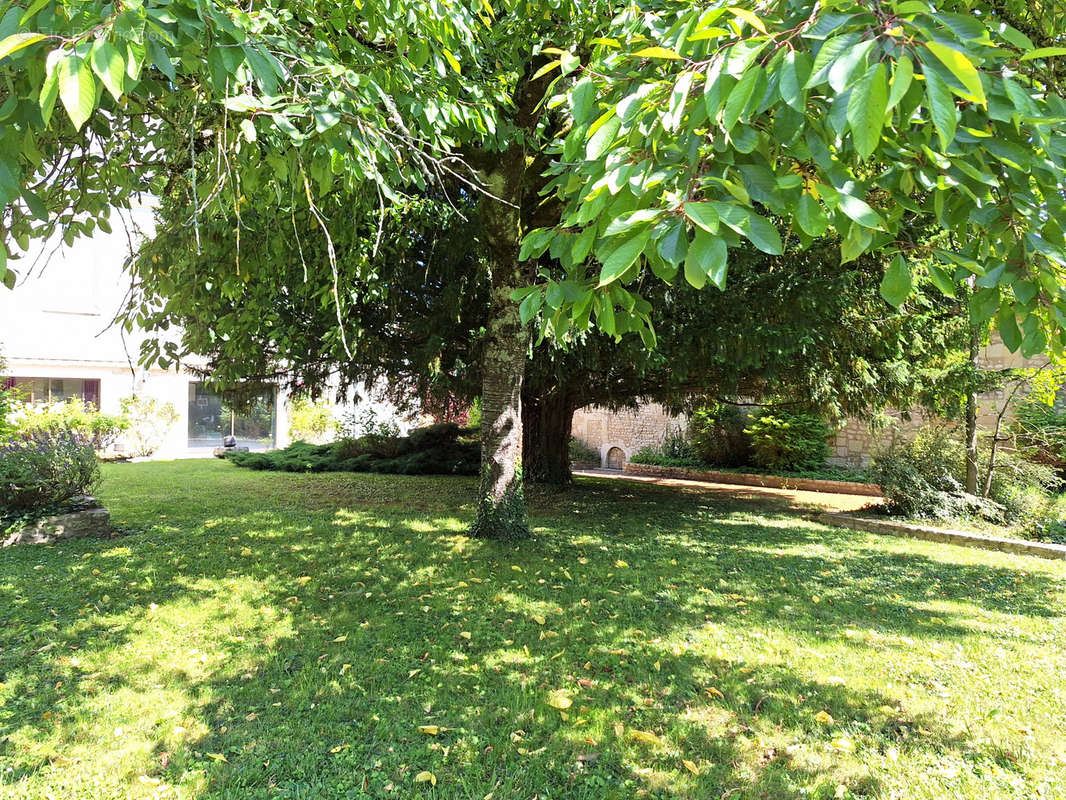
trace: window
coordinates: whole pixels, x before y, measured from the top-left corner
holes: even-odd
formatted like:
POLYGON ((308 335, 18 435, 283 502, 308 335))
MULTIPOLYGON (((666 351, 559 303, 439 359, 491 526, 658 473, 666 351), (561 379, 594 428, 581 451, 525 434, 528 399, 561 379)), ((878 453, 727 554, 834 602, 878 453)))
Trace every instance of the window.
POLYGON ((58 403, 73 399, 79 399, 99 409, 100 399, 100 379, 44 378, 14 377, 7 379, 7 385, 18 390, 22 400, 31 403, 58 403))
POLYGON ((190 381, 188 395, 188 447, 216 447, 220 445, 223 436, 234 435, 241 446, 247 446, 254 450, 270 449, 275 445, 275 398, 273 390, 265 392, 239 411, 228 405, 222 397, 207 389, 202 383, 190 381))

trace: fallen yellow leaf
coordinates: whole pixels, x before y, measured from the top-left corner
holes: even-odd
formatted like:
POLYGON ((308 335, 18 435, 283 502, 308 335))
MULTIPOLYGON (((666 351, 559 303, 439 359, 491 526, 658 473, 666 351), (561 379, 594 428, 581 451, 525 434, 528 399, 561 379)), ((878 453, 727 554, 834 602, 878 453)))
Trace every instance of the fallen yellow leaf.
POLYGON ((345 642, 347 639, 347 635, 340 635, 333 639, 332 642, 336 643, 345 642))
POLYGON ((625 568, 629 566, 628 563, 620 559, 615 562, 615 568, 625 568))
POLYGON ((542 615, 536 615, 536 614, 531 617, 537 624, 542 625, 546 625, 546 618, 542 615))
POLYGON ((207 753, 206 755, 217 762, 223 762, 228 763, 228 761, 224 755, 219 753, 207 753))
POLYGON ((350 748, 352 746, 349 744, 343 744, 330 749, 330 754, 336 754, 350 748))
POLYGON ((692 760, 683 759, 682 762, 685 768, 694 775, 698 776, 700 773, 699 769, 694 762, 690 761, 692 760))
POLYGON ((304 585, 311 581, 313 579, 309 576, 302 576, 297 579, 297 584, 304 585))
POLYGON ((438 735, 440 730, 439 726, 433 725, 422 725, 418 727, 418 731, 421 733, 434 736, 438 735))
POLYGON ((414 781, 417 783, 429 783, 433 786, 437 784, 437 779, 434 773, 427 771, 422 771, 416 775, 414 781))
POLYGON ((831 725, 834 723, 834 719, 827 711, 823 710, 814 715, 814 719, 818 722, 827 725, 831 725))
POLYGON ((649 732, 637 730, 631 730, 630 733, 631 738, 655 746, 665 746, 665 742, 658 736, 649 732))
POLYGON ((614 732, 617 737, 622 738, 624 731, 624 726, 620 723, 614 723, 614 732))
POLYGON ((459 636, 467 640, 471 640, 472 636, 471 632, 464 631, 460 632, 459 636))
POLYGON ((704 689, 704 693, 709 697, 716 697, 720 699, 724 699, 724 695, 718 688, 711 686, 704 689))
POLYGON ((832 747, 839 751, 848 752, 852 752, 856 749, 854 743, 849 739, 845 737, 841 737, 832 742, 832 747))
POLYGON ((549 705, 557 709, 562 710, 570 708, 573 702, 568 692, 564 690, 555 690, 549 693, 547 701, 549 705))

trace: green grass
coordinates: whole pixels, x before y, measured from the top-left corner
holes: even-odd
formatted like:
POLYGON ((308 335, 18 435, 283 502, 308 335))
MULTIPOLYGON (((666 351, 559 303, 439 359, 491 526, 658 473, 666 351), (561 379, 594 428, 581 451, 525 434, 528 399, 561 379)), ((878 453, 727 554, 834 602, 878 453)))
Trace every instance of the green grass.
POLYGON ((731 502, 689 491, 614 481, 581 480, 571 491, 530 493, 536 539, 516 547, 467 539, 474 492, 470 479, 255 473, 209 461, 108 466, 102 493, 125 537, 0 550, 0 799, 20 798, 325 798, 751 798, 1066 798, 1066 624, 1066 564, 830 529, 804 520, 782 505, 731 502), (564 713, 547 703, 554 690, 567 690, 573 703, 564 713), (436 785, 414 781, 423 770, 435 774, 436 785))

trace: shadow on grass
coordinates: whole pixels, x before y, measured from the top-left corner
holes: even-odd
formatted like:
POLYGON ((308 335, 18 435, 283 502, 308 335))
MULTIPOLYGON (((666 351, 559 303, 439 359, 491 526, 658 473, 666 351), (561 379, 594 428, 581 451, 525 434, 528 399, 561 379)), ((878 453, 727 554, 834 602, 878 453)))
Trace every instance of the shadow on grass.
POLYGON ((346 798, 399 796, 620 798, 636 796, 772 798, 798 795, 873 797, 882 789, 872 761, 906 759, 912 751, 947 753, 1019 773, 1018 756, 1007 747, 970 738, 939 716, 912 712, 895 696, 796 668, 793 654, 843 642, 862 664, 876 664, 915 637, 948 641, 974 635, 974 614, 1050 617, 1062 613, 1049 599, 1062 582, 986 564, 966 564, 856 546, 854 535, 797 521, 772 504, 758 507, 654 488, 583 483, 570 490, 530 492, 537 539, 517 547, 467 540, 463 533, 471 514, 469 480, 258 475, 205 472, 214 482, 158 500, 165 477, 116 497, 113 508, 141 531, 122 539, 0 552, 0 598, 6 622, 0 636, 0 774, 0 797, 11 786, 12 798, 77 787, 85 796, 157 795, 172 786, 201 798, 346 798), (432 770, 439 783, 415 788, 414 775, 432 770), (545 701, 557 689, 573 704, 558 710, 545 701), (86 758, 106 773, 94 791, 86 758))

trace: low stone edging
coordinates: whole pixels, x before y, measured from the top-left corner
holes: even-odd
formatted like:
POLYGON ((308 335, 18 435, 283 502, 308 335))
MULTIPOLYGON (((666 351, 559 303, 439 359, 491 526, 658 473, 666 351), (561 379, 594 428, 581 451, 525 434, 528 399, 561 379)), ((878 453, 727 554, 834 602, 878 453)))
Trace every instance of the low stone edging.
POLYGON ((0 547, 7 547, 22 544, 46 544, 65 539, 92 537, 104 538, 111 534, 110 513, 106 508, 96 507, 73 512, 45 517, 40 519, 33 525, 14 532, 0 543, 0 547))
POLYGON ((991 536, 954 530, 946 530, 917 524, 886 520, 878 520, 841 513, 828 513, 815 516, 816 521, 833 526, 877 534, 920 539, 974 548, 999 551, 1056 560, 1066 560, 1066 545, 1061 545, 991 536))
POLYGON ((878 485, 845 481, 802 478, 792 478, 768 475, 695 470, 684 468, 628 463, 623 464, 622 473, 642 476, 686 479, 738 485, 794 490, 880 497, 883 493, 878 485))

